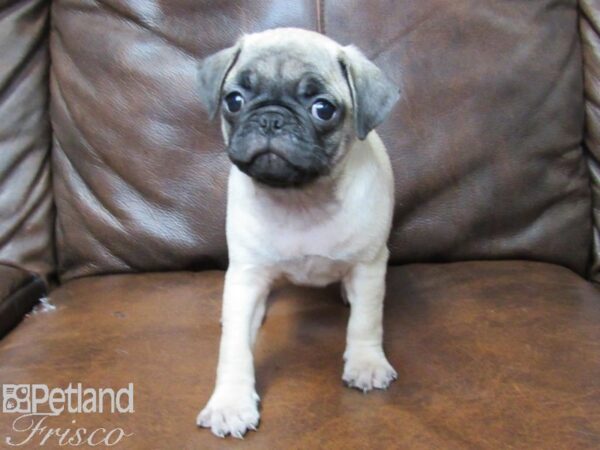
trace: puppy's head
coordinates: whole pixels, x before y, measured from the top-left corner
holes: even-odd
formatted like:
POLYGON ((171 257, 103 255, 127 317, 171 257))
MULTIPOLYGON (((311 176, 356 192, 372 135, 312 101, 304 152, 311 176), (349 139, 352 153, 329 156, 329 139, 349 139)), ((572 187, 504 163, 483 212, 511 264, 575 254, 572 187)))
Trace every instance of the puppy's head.
POLYGON ((299 187, 321 176, 329 174, 343 157, 350 143, 356 138, 364 140, 368 133, 383 121, 399 97, 398 90, 377 67, 352 46, 344 47, 318 33, 292 28, 282 28, 244 36, 233 46, 207 57, 201 64, 199 75, 199 88, 200 98, 212 118, 220 111, 222 119, 222 127, 229 158, 242 171, 259 182, 274 187, 299 187))

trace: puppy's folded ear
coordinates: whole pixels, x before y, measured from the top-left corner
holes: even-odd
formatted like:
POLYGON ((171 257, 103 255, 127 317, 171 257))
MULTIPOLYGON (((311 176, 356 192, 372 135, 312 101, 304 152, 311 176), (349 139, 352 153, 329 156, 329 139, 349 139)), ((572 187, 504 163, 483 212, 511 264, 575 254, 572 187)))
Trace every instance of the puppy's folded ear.
POLYGON ((390 81, 378 67, 369 60, 355 46, 345 46, 340 57, 340 62, 348 83, 352 97, 355 128, 359 139, 364 140, 370 131, 382 123, 400 97, 399 88, 390 81))
POLYGON ((239 41, 233 46, 222 50, 207 57, 200 62, 198 77, 199 91, 200 100, 206 109, 212 121, 219 109, 221 98, 223 84, 227 75, 236 62, 241 50, 241 41, 239 41))

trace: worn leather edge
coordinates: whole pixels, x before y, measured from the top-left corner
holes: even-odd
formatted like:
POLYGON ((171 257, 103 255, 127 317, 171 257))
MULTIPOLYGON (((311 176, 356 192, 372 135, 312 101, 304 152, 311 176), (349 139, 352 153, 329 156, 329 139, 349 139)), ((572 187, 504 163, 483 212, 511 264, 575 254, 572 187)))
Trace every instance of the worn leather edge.
POLYGON ((18 325, 25 314, 27 314, 40 299, 47 294, 47 286, 43 279, 39 276, 34 274, 30 274, 26 281, 4 299, 0 299, 0 338, 3 337, 17 325, 18 325))

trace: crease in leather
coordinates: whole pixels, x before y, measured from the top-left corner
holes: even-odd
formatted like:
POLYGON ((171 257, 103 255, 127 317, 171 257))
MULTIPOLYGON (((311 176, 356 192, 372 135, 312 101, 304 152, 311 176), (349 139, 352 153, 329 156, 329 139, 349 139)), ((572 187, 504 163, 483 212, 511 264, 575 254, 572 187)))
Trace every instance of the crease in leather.
POLYGON ((600 3, 590 0, 580 0, 580 32, 583 45, 584 84, 585 88, 586 133, 585 143, 588 153, 588 166, 590 177, 590 185, 592 193, 592 205, 591 214, 594 226, 593 241, 590 258, 591 262, 588 273, 590 278, 596 282, 600 282, 600 171, 599 167, 600 155, 600 3))
POLYGON ((175 49, 184 53, 189 57, 194 57, 195 55, 178 43, 174 41, 161 31, 145 21, 140 17, 136 17, 134 13, 120 9, 108 1, 93 0, 107 10, 112 12, 117 18, 125 18, 131 23, 159 38, 175 49))
MULTIPOLYGON (((112 259, 111 265, 116 265, 120 270, 129 271, 134 269, 122 258, 118 255, 112 252, 112 248, 102 245, 100 240, 96 238, 96 233, 93 232, 97 221, 101 219, 98 216, 98 209, 93 207, 98 204, 101 210, 106 212, 105 218, 108 217, 112 223, 120 229, 122 226, 120 222, 113 217, 110 209, 103 205, 98 197, 78 172, 75 168, 74 170, 70 171, 71 176, 79 180, 78 187, 78 195, 81 195, 82 188, 90 193, 95 202, 88 202, 87 208, 94 208, 96 215, 93 219, 82 214, 82 219, 79 223, 85 227, 88 231, 86 238, 95 240, 96 244, 96 251, 100 252, 100 255, 94 255, 94 259, 99 257, 103 259, 108 258, 112 259)), ((63 151, 59 141, 55 138, 54 153, 54 158, 60 158, 59 153, 64 161, 72 167, 74 166, 67 154, 63 151)), ((59 241, 64 238, 64 232, 61 226, 57 228, 59 241)), ((63 267, 69 263, 61 260, 62 254, 59 252, 59 268, 63 267)), ((60 223, 69 217, 58 217, 57 223, 60 223)), ((58 198, 57 201, 60 205, 62 199, 58 198)), ((74 220, 73 216, 70 220, 74 220)))

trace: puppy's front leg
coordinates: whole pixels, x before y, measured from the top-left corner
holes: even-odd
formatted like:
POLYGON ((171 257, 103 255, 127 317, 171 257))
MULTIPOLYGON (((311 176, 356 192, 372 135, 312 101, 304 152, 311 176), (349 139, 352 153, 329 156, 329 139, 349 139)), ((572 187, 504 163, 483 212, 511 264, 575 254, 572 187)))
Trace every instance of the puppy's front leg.
POLYGON ((366 392, 374 388, 385 389, 397 377, 397 373, 387 360, 384 353, 382 344, 383 334, 383 303, 385 291, 385 276, 387 265, 388 250, 384 249, 375 261, 367 264, 363 263, 357 264, 343 281, 343 285, 345 289, 351 309, 347 332, 347 341, 344 355, 345 365, 342 379, 350 386, 366 392))
POLYGON ((259 398, 255 390, 255 382, 252 347, 265 310, 265 304, 271 281, 266 271, 252 267, 236 265, 230 265, 226 275, 223 299, 222 320, 222 332, 215 390, 206 406, 199 414, 197 420, 198 426, 210 428, 215 435, 222 437, 228 434, 240 439, 249 429, 256 429, 259 419, 258 403, 259 398))

